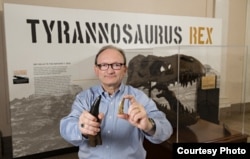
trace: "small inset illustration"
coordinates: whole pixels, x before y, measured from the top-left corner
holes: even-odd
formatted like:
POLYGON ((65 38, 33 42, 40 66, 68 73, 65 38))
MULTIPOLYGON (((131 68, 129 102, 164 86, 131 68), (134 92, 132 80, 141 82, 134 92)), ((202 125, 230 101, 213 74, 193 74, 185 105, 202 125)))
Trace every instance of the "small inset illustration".
POLYGON ((29 78, 27 76, 27 70, 15 70, 13 73, 13 84, 24 84, 29 83, 29 78))
POLYGON ((12 76, 14 77, 13 82, 13 84, 20 84, 29 83, 29 78, 25 77, 17 76, 12 76))

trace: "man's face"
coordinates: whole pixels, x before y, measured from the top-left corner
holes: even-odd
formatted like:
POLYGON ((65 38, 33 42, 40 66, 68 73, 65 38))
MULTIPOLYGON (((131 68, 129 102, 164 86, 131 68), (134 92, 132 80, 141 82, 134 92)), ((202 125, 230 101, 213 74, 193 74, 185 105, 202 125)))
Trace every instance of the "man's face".
MULTIPOLYGON (((127 69, 128 68, 124 65, 122 65, 120 69, 119 70, 111 69, 113 68, 109 65, 107 70, 99 70, 101 69, 97 66, 94 67, 95 71, 96 74, 104 87, 111 87, 118 88, 123 79, 124 75, 125 76, 127 69)), ((114 49, 106 49, 108 50, 104 50, 99 56, 97 60, 97 64, 112 64, 116 63, 118 64, 122 63, 123 64, 124 62, 123 55, 122 57, 121 53, 114 49)))

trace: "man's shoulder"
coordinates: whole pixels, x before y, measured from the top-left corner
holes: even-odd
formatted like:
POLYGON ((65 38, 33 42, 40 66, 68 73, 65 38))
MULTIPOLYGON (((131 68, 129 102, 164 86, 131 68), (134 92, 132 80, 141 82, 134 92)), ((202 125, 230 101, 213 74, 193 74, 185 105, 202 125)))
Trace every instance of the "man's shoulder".
POLYGON ((84 96, 92 94, 95 94, 101 90, 101 86, 97 85, 93 86, 88 87, 90 88, 85 89, 80 92, 79 93, 78 95, 80 96, 84 96))
POLYGON ((130 85, 125 85, 125 90, 131 93, 134 93, 132 92, 137 93, 143 93, 143 91, 138 88, 134 87, 130 85))

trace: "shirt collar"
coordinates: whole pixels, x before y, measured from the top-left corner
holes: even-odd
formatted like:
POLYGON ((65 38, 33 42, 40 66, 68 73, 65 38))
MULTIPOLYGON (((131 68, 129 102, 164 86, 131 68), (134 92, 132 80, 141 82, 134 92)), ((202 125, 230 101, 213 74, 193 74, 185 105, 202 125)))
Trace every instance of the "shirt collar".
MULTIPOLYGON (((98 87, 98 92, 104 96, 104 97, 108 96, 108 93, 104 91, 104 90, 100 84, 98 87)), ((122 82, 119 88, 115 93, 114 95, 115 95, 120 92, 124 92, 125 86, 124 82, 123 84, 122 82)))

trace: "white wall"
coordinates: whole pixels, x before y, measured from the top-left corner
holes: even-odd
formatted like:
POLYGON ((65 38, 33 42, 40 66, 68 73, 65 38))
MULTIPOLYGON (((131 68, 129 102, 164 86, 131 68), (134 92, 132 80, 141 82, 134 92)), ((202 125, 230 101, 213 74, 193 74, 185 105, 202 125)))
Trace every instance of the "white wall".
POLYGON ((246 101, 249 102, 250 102, 250 29, 249 31, 250 25, 250 0, 247 0, 247 11, 246 24, 247 22, 246 29, 247 27, 246 32, 246 44, 248 47, 248 57, 247 62, 248 60, 248 64, 247 69, 248 67, 247 74, 247 80, 246 84, 247 82, 246 91, 246 101))
POLYGON ((213 6, 214 0, 171 0, 135 0, 137 1, 131 0, 0 0, 0 2, 14 3, 27 4, 40 5, 58 7, 76 8, 87 9, 108 10, 129 12, 146 13, 164 14, 177 15, 191 16, 212 17, 213 15, 213 6))
MULTIPOLYGON (((250 40, 249 35, 250 37, 250 33, 248 28, 250 27, 250 4, 249 0, 244 0, 240 1, 232 0, 227 1, 223 0, 216 0, 215 3, 215 18, 221 18, 223 23, 222 35, 222 44, 225 45, 246 45, 250 46, 249 44, 250 40)), ((229 93, 233 98, 238 99, 247 100, 245 101, 250 102, 250 69, 248 69, 246 86, 242 89, 242 94, 236 94, 234 93, 234 89, 229 93), (246 92, 245 96, 242 95, 246 92)), ((223 59, 226 61, 231 59, 226 56, 225 57, 223 53, 223 59)), ((223 101, 223 98, 222 101, 228 104, 232 103, 227 99, 224 99, 228 101, 223 101)), ((237 80, 238 77, 227 77, 229 78, 233 78, 233 80, 237 80)), ((241 86, 236 85, 236 86, 231 88, 239 88, 241 86)), ((250 61, 250 55, 249 55, 247 60, 245 61, 250 61)), ((250 64, 249 63, 247 68, 249 68, 250 64)), ((237 100, 231 99, 233 100, 232 102, 236 101, 237 100)), ((226 74, 226 72, 223 73, 226 74)))

